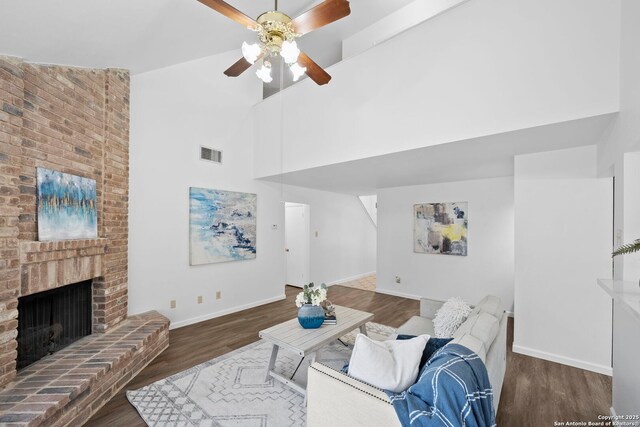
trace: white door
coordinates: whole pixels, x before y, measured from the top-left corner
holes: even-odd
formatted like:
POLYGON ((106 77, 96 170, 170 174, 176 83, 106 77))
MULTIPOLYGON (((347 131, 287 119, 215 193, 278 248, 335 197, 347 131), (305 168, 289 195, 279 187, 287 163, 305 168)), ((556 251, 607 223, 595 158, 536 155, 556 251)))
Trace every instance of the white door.
POLYGON ((303 204, 286 202, 285 205, 285 245, 286 267, 286 283, 290 285, 301 287, 310 282, 309 277, 309 218, 310 206, 303 204))

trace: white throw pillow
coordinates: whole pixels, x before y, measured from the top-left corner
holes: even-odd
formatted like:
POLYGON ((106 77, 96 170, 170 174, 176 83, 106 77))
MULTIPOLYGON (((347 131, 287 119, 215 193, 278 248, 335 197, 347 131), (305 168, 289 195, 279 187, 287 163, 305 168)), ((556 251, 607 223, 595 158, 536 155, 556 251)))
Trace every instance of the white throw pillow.
POLYGON ((407 340, 399 340, 375 341, 362 334, 358 333, 349 364, 348 375, 379 388, 397 393, 402 392, 414 384, 419 372, 419 362, 430 335, 423 335, 407 340))
POLYGON ((465 320, 471 311, 472 310, 470 306, 460 298, 455 297, 448 299, 437 312, 433 321, 435 336, 439 338, 445 338, 452 337, 454 333, 465 320))

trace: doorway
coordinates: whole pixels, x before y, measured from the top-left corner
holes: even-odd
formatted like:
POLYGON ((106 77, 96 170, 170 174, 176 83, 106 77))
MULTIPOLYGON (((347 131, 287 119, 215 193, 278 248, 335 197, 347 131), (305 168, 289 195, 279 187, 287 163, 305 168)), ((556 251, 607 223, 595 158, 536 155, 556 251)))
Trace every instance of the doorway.
POLYGON ((299 203, 285 202, 285 252, 286 274, 286 284, 291 286, 302 287, 310 282, 310 206, 305 204, 299 203))

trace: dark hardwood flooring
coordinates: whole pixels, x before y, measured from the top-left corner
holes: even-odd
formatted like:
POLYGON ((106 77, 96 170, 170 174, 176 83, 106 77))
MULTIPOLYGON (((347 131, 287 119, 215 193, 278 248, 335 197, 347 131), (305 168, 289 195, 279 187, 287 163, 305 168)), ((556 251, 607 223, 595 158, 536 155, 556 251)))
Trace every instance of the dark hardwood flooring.
POLYGON ((580 369, 512 352, 514 319, 509 319, 507 342, 507 368, 503 384, 500 404, 497 415, 497 426, 508 426, 539 427, 554 426, 556 422, 585 421, 598 421, 598 415, 609 415, 611 405, 612 387, 611 377, 580 369))
MULTIPOLYGON (((510 318, 509 326, 507 371, 502 391, 501 403, 497 416, 497 424, 501 427, 536 427, 553 426, 555 421, 596 421, 598 414, 607 414, 611 403, 611 381, 609 377, 513 353, 510 349, 513 338, 513 322, 510 318)), ((89 426, 104 426, 143 427, 146 425, 126 398, 124 390, 136 389, 241 347, 258 340, 258 331, 297 316, 294 301, 299 289, 286 286, 286 300, 273 303, 170 331, 170 347, 141 372, 84 425, 89 426)), ((397 327, 419 312, 418 301, 340 286, 334 286, 329 289, 329 298, 333 303, 375 313, 375 322, 397 327)))

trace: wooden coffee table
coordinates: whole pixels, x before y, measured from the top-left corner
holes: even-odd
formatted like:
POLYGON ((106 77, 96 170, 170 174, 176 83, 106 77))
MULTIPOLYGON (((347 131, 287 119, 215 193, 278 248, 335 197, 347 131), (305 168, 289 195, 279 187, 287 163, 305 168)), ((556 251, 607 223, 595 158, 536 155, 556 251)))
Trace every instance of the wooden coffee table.
POLYGON ((312 364, 314 362, 320 349, 326 345, 357 328, 365 335, 367 334, 365 323, 374 319, 374 314, 340 306, 334 306, 336 311, 337 325, 323 325, 317 329, 303 329, 295 318, 259 332, 260 338, 272 343, 273 347, 270 359, 267 368, 265 381, 272 377, 300 393, 306 397, 306 389, 290 379, 273 371, 280 347, 286 349, 304 358, 309 356, 312 364))

